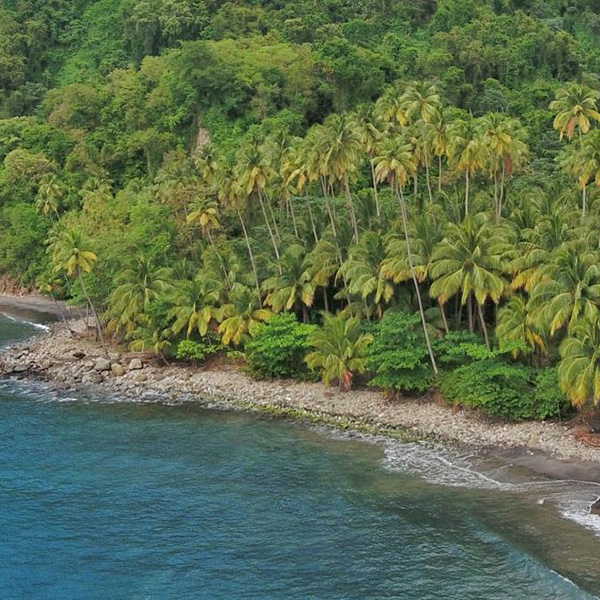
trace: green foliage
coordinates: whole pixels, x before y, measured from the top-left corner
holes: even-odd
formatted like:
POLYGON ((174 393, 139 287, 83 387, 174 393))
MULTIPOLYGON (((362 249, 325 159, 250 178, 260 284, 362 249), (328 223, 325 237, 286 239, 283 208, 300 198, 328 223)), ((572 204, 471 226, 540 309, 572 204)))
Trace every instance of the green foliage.
POLYGON ((354 375, 366 372, 367 366, 365 355, 367 347, 372 341, 372 335, 361 332, 360 321, 356 318, 347 318, 340 314, 334 315, 325 313, 323 326, 313 331, 308 338, 308 343, 314 350, 306 356, 306 362, 310 368, 319 371, 325 384, 337 382, 341 391, 348 391, 352 386, 354 375))
POLYGON ((305 358, 309 348, 308 339, 315 326, 298 323, 294 314, 283 313, 273 317, 266 323, 259 327, 251 341, 246 344, 246 361, 250 372, 255 376, 261 378, 295 378, 304 379, 308 376, 308 372, 305 358))
POLYGON ((388 311, 375 329, 373 343, 368 347, 366 353, 368 370, 374 374, 368 385, 384 389, 386 393, 424 391, 433 383, 433 374, 422 329, 419 315, 393 311, 388 311))
POLYGON ((218 344, 211 343, 204 340, 200 341, 186 340, 182 340, 176 345, 175 356, 178 360, 190 361, 196 364, 205 360, 206 358, 219 352, 221 348, 218 344))
POLYGON ((539 370, 535 379, 535 396, 534 400, 535 414, 535 418, 542 420, 559 417, 563 417, 571 413, 573 408, 571 403, 565 394, 561 391, 559 383, 558 368, 544 368, 539 370))
POLYGON ((445 399, 452 403, 478 409, 491 416, 504 418, 508 420, 515 421, 536 417, 534 388, 531 382, 532 375, 531 368, 516 364, 512 364, 499 360, 488 359, 474 362, 459 367, 453 371, 442 374, 440 381, 440 388, 445 399))

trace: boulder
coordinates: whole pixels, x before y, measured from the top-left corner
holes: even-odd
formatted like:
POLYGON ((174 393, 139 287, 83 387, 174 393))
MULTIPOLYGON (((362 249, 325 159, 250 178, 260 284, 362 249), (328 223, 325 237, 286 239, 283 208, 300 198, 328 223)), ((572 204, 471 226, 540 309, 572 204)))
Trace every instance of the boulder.
POLYGON ((83 383, 87 383, 98 384, 103 383, 104 379, 103 375, 99 372, 92 372, 90 373, 85 375, 82 380, 83 383))
POLYGON ((101 357, 96 360, 94 367, 94 369, 98 372, 108 371, 111 370, 111 363, 108 359, 101 357))
POLYGON ((133 358, 130 362, 128 367, 130 371, 135 370, 139 370, 143 368, 143 364, 140 358, 133 358))
POLYGON ((85 358, 86 354, 83 352, 78 351, 73 353, 73 357, 77 359, 81 359, 85 358))
POLYGON ((111 367, 112 374, 116 377, 120 377, 124 375, 125 374, 125 370, 123 366, 122 365, 118 363, 114 363, 111 367))
POLYGON ((591 506, 590 511, 590 515, 595 515, 600 516, 600 498, 591 506))
POLYGON ((13 373, 23 373, 28 371, 30 367, 31 366, 27 363, 18 363, 12 368, 13 373))

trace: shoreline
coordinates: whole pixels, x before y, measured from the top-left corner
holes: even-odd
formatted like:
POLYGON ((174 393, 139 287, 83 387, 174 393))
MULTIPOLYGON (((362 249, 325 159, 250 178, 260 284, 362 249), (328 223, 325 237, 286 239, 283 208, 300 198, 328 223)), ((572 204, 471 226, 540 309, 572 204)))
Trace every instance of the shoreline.
POLYGON ((35 323, 54 321, 60 321, 64 316, 71 319, 81 316, 85 312, 75 307, 69 305, 63 301, 55 301, 45 296, 37 295, 30 295, 20 296, 0 293, 0 313, 8 314, 12 316, 30 320, 35 323))
POLYGON ((217 408, 255 412, 332 426, 344 430, 383 436, 405 442, 424 441, 495 456, 510 466, 524 467, 549 478, 574 479, 600 483, 600 449, 588 447, 573 437, 574 423, 540 422, 509 423, 494 421, 480 414, 466 411, 453 412, 451 407, 428 398, 386 401, 378 391, 356 390, 343 393, 319 383, 298 382, 289 380, 259 381, 251 378, 234 365, 211 365, 196 367, 179 365, 159 366, 148 357, 113 348, 106 359, 99 344, 85 337, 84 323, 80 320, 69 322, 77 335, 71 336, 62 322, 52 324, 48 332, 0 351, 0 377, 38 378, 65 392, 81 390, 102 391, 127 401, 156 397, 169 398, 178 402, 193 401, 217 408))

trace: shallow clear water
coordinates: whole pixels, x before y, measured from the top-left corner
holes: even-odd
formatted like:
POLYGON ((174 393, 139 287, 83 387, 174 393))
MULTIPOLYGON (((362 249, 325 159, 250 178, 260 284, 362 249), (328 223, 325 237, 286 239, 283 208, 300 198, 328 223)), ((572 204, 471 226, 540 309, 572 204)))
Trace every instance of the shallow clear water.
MULTIPOLYGON (((336 436, 293 423, 203 409, 195 405, 131 404, 104 402, 97 398, 62 398, 38 385, 0 382, 0 598, 41 600, 358 599, 584 599, 600 593, 600 540, 580 526, 561 518, 553 505, 538 503, 539 494, 439 485, 390 467, 390 454, 380 445, 336 436)), ((0 321, 1 333, 7 339, 6 321, 0 321)))

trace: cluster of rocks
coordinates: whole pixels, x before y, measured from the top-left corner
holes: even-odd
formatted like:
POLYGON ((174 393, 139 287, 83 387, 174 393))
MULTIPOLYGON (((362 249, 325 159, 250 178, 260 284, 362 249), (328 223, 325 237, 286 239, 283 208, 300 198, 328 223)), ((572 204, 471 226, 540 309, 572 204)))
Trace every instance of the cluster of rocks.
MULTIPOLYGON (((510 424, 492 421, 479 414, 462 411, 455 414, 449 406, 431 400, 387 402, 376 390, 360 390, 344 393, 317 383, 282 381, 256 381, 230 364, 210 370, 176 365, 160 365, 149 356, 129 354, 112 350, 107 356, 98 344, 82 335, 74 336, 58 324, 47 334, 27 343, 9 349, 0 355, 0 375, 21 376, 36 375, 68 389, 91 386, 120 397, 136 400, 159 396, 177 400, 196 399, 211 400, 235 406, 263 408, 277 407, 288 411, 303 411, 316 415, 358 423, 382 430, 402 430, 421 437, 476 448, 527 448, 549 454, 557 458, 600 462, 600 449, 587 447, 574 438, 571 424, 530 422, 510 424)), ((76 321, 71 328, 78 330, 76 321)), ((79 331, 85 330, 81 323, 79 331)))

